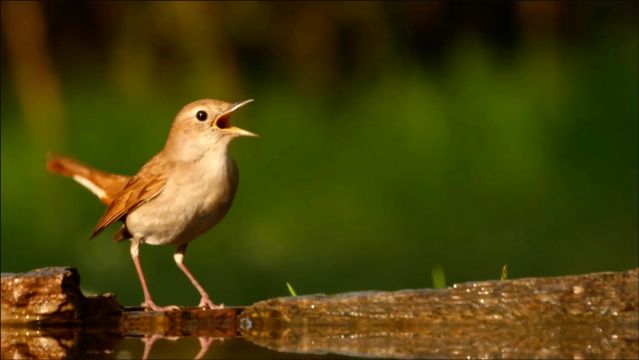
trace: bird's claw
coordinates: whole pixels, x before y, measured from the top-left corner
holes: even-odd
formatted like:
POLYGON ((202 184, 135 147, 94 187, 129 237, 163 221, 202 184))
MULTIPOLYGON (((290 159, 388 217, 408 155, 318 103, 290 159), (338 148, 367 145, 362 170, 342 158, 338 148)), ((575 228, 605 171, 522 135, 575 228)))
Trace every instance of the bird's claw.
POLYGON ((147 310, 158 311, 172 311, 179 310, 179 307, 175 305, 164 306, 160 306, 156 304, 151 300, 146 300, 140 305, 147 310))
POLYGON ((213 303, 210 299, 211 298, 204 296, 206 297, 202 297, 200 302, 198 305, 198 307, 202 308, 215 309, 220 309, 224 308, 224 304, 221 304, 217 305, 213 303))
POLYGON ((178 339, 178 337, 168 337, 161 335, 156 335, 152 335, 151 336, 147 335, 142 338, 142 342, 144 343, 144 350, 142 358, 144 360, 148 359, 151 351, 156 341, 160 339, 166 339, 172 341, 174 341, 178 339))
POLYGON ((198 360, 203 358, 202 357, 208 352, 210 346, 213 341, 213 337, 200 337, 198 338, 200 345, 200 350, 198 353, 194 358, 194 360, 198 360))

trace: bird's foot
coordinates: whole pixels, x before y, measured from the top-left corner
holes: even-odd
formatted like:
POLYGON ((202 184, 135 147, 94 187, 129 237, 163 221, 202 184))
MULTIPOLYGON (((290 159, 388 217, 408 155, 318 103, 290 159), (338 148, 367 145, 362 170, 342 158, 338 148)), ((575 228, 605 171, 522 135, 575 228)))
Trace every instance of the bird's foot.
POLYGON ((210 346, 213 341, 213 337, 200 337, 198 338, 200 345, 200 351, 196 355, 193 360, 198 360, 203 358, 203 357, 208 351, 210 346))
POLYGON ((222 309, 224 308, 224 304, 221 304, 217 305, 212 302, 208 296, 203 296, 198 306, 199 307, 203 308, 216 309, 222 309))
POLYGON ((141 339, 143 340, 144 346, 144 350, 142 358, 144 360, 148 359, 151 351, 156 341, 160 339, 165 339, 169 340, 174 341, 178 339, 178 337, 166 337, 162 335, 154 335, 148 336, 148 335, 141 339))
POLYGON ((147 299, 140 305, 147 310, 158 311, 172 311, 179 310, 179 307, 175 305, 164 306, 160 306, 156 304, 151 300, 147 299))

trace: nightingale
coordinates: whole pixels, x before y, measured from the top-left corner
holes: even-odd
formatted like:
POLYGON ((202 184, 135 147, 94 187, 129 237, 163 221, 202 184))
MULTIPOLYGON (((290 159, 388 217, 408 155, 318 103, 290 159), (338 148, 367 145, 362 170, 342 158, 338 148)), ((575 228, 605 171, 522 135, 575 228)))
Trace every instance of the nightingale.
POLYGON ((110 225, 118 221, 123 223, 114 236, 115 241, 130 239, 130 253, 144 293, 143 307, 150 310, 161 311, 176 309, 176 306, 157 306, 150 293, 139 260, 139 244, 177 246, 173 260, 201 295, 198 307, 209 308, 220 308, 224 306, 214 304, 208 294, 184 264, 185 251, 190 242, 222 220, 230 208, 238 186, 239 175, 236 163, 229 155, 229 145, 233 139, 244 136, 255 137, 256 134, 231 125, 230 118, 232 113, 252 100, 232 103, 211 99, 203 99, 191 103, 182 108, 174 119, 164 148, 154 156, 132 177, 104 172, 87 166, 75 160, 61 156, 50 155, 46 166, 52 172, 71 177, 98 197, 108 207, 90 235, 92 239, 110 225))

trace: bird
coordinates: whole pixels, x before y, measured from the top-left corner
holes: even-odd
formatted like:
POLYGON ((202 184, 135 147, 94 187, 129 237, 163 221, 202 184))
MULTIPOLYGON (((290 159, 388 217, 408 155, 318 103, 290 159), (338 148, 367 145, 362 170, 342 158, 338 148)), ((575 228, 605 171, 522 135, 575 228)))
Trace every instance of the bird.
POLYGON ((229 154, 229 144, 238 137, 258 137, 255 133, 231 125, 230 118, 235 111, 254 100, 249 100, 231 103, 213 99, 203 99, 189 103, 180 110, 173 121, 164 148, 144 164, 134 176, 114 174, 92 168, 75 159, 55 154, 48 154, 47 169, 54 173, 70 177, 96 195, 107 208, 98 221, 91 235, 92 239, 118 220, 122 224, 113 237, 114 241, 130 240, 130 252, 144 295, 142 306, 145 310, 166 311, 178 309, 176 305, 160 306, 155 303, 149 291, 139 260, 139 248, 141 244, 177 246, 173 258, 178 268, 183 272, 202 297, 197 307, 212 309, 223 308, 224 304, 216 305, 184 263, 185 252, 188 244, 221 221, 230 209, 237 190, 239 179, 238 167, 229 154))

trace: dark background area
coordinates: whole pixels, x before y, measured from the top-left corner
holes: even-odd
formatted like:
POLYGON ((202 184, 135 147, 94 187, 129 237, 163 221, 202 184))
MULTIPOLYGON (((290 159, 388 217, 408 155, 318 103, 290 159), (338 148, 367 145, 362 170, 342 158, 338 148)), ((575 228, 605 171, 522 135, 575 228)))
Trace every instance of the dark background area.
MULTIPOLYGON (((370 289, 393 290, 498 278, 501 266, 508 263, 510 277, 565 275, 637 267, 637 193, 638 39, 635 2, 512 2, 508 3, 372 2, 240 2, 144 3, 102 2, 2 3, 1 91, 1 249, 2 271, 20 272, 43 266, 66 265, 78 267, 86 292, 114 292, 123 304, 133 305, 143 301, 127 245, 109 240, 115 228, 89 242, 87 238, 104 209, 92 195, 72 181, 45 172, 46 152, 63 153, 104 170, 133 175, 163 145, 173 117, 184 104, 197 99, 257 100, 233 117, 237 125, 260 134, 259 139, 240 139, 231 147, 242 174, 236 202, 224 222, 191 244, 185 261, 217 302, 236 306, 287 293, 285 282, 290 282, 300 294, 370 289)), ((173 247, 143 246, 140 258, 157 303, 197 304, 198 295, 172 261, 173 247)))

